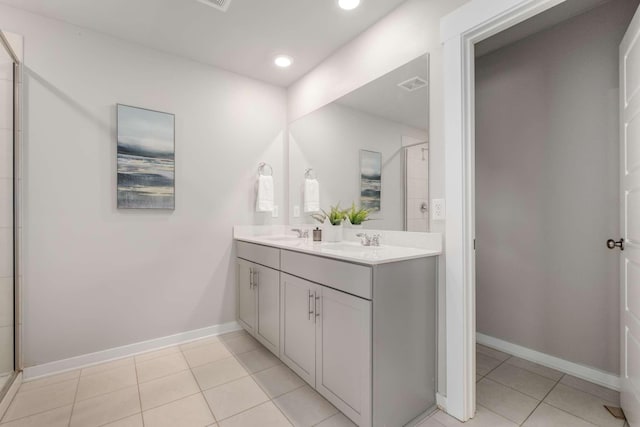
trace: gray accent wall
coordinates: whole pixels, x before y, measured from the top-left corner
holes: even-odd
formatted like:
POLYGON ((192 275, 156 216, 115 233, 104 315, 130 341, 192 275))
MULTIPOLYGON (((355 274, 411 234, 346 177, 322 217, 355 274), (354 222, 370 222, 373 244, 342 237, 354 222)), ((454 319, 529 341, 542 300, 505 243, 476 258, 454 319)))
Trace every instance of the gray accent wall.
POLYGON ((617 374, 619 369, 619 254, 605 248, 606 239, 619 237, 618 46, 639 0, 615 0, 566 22, 477 59, 476 78, 477 331, 484 334, 570 361, 617 374))

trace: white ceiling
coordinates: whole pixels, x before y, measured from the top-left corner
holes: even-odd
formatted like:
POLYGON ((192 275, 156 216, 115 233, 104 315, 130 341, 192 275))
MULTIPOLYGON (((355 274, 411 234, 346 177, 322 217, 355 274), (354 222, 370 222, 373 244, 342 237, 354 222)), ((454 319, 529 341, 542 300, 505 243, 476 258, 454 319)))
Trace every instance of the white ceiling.
POLYGON ((405 0, 362 0, 360 7, 349 12, 338 8, 336 0, 233 0, 226 13, 193 0, 1 0, 5 4, 30 11, 198 61, 274 84, 286 87, 304 75, 332 53, 386 15, 405 0), (276 68, 273 64, 273 55, 281 52, 290 55, 295 61, 292 67, 286 70, 276 68))
POLYGON ((406 64, 366 85, 361 87, 339 99, 337 103, 380 117, 424 130, 428 129, 429 85, 409 93, 397 85, 413 77, 419 77, 429 82, 429 56, 425 55, 406 64))

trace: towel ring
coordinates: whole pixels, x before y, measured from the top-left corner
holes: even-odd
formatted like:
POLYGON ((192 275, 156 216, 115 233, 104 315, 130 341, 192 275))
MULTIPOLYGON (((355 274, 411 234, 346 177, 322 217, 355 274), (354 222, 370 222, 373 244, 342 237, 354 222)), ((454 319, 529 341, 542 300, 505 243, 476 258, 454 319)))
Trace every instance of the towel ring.
POLYGON ((316 179, 317 177, 317 175, 313 168, 307 168, 304 175, 305 179, 316 179))
POLYGON ((269 170, 269 174, 267 176, 273 176, 273 170, 272 166, 267 163, 263 162, 262 161, 259 165, 258 172, 259 175, 265 176, 265 170, 265 168, 269 167, 268 168, 269 170))

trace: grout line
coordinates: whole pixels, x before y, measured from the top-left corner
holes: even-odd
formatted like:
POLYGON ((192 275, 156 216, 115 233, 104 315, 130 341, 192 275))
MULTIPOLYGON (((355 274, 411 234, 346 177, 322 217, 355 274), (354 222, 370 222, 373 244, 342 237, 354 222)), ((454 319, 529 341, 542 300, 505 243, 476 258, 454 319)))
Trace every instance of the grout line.
POLYGON ((138 375, 137 366, 135 359, 133 361, 136 379, 136 385, 138 393, 138 397, 140 408, 140 414, 142 422, 142 426, 144 427, 145 423, 144 421, 144 417, 142 411, 143 410, 141 398, 140 388, 140 384, 138 375))
POLYGON ((554 385, 545 395, 538 403, 525 419, 520 425, 524 425, 531 416, 539 407, 544 401, 548 396, 556 387, 560 382, 564 376, 564 373, 555 383, 554 385))
POLYGON ((75 393, 74 394, 74 398, 72 404, 72 406, 68 421, 67 426, 70 427, 74 412, 78 393, 80 380, 81 378, 81 373, 80 371, 80 375, 78 375, 75 393))

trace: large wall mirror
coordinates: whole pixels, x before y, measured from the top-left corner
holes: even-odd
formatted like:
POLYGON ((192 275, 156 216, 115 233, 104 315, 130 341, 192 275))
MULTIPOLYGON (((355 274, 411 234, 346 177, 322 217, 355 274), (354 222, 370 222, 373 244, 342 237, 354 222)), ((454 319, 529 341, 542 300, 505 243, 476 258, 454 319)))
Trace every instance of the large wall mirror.
POLYGON ((424 55, 290 124, 290 173, 289 178, 291 223, 313 223, 313 204, 305 205, 305 179, 316 179, 319 190, 320 208, 327 210, 338 203, 345 209, 353 205, 371 208, 370 221, 364 222, 364 228, 428 232, 429 225, 429 56, 424 55))

